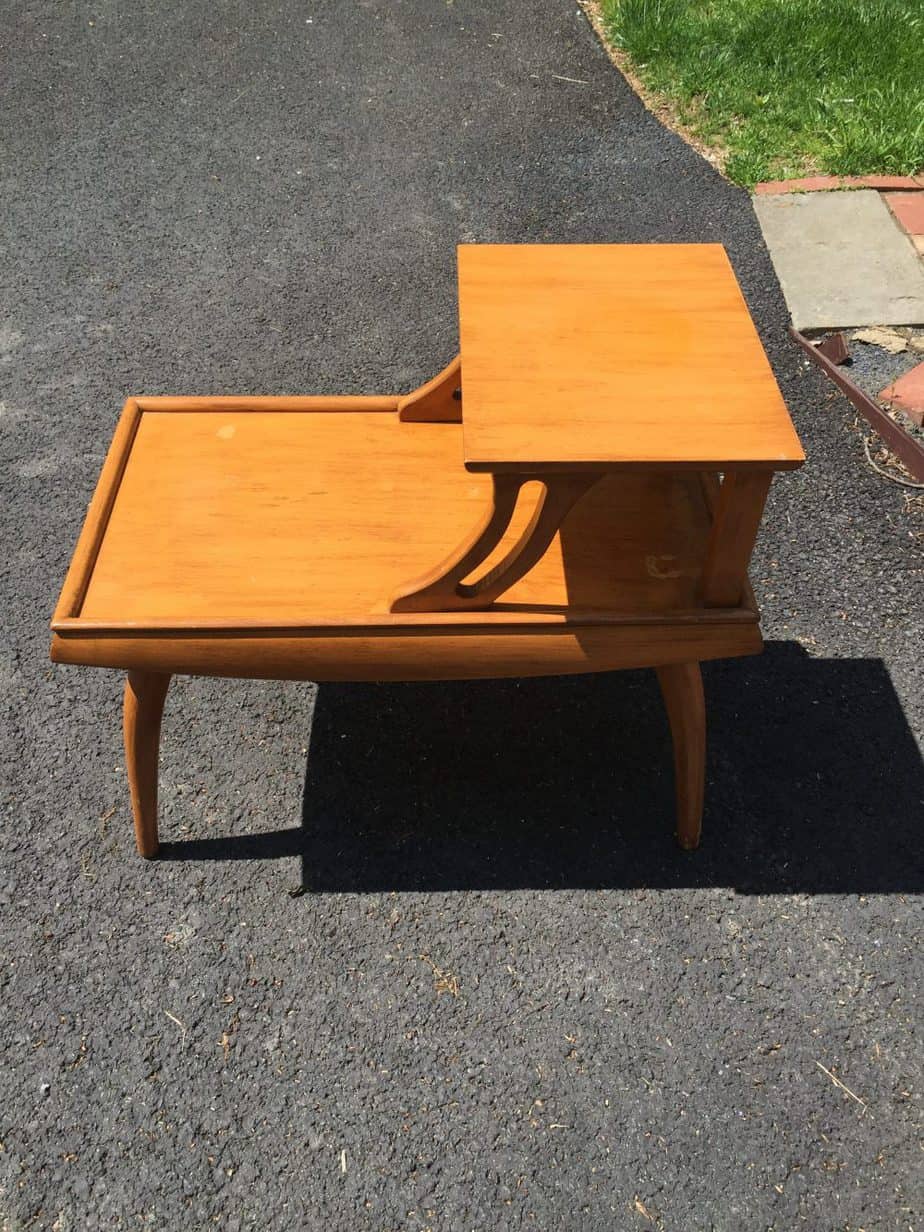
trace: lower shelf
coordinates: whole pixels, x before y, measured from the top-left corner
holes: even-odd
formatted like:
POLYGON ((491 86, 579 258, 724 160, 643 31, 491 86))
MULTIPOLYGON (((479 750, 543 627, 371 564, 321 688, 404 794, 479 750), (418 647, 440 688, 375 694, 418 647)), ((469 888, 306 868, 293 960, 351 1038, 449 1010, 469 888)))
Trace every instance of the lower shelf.
MULTIPOLYGON (((246 412, 142 412, 76 617, 105 624, 162 623, 366 624, 372 618, 390 623, 389 598, 397 586, 441 562, 482 519, 490 498, 490 477, 468 474, 461 465, 460 428, 455 424, 402 424, 393 413, 309 413, 259 410, 246 412)), ((710 521, 697 475, 623 473, 605 478, 572 510, 542 561, 503 597, 503 609, 510 611, 662 613, 694 608, 710 521)), ((528 513, 526 500, 509 533, 515 538, 528 513)))
MULTIPOLYGON (((119 429, 54 624, 53 657, 59 661, 196 673, 322 679, 496 676, 588 671, 753 653, 761 647, 755 610, 703 610, 696 598, 711 523, 698 474, 620 473, 603 478, 572 509, 542 560, 487 611, 392 613, 388 602, 398 587, 438 564, 482 521, 490 498, 490 477, 464 471, 459 423, 403 423, 387 405, 368 409, 303 409, 295 402, 263 400, 253 408, 217 399, 137 408, 119 429)), ((530 513, 526 499, 509 529, 514 540, 530 513)))

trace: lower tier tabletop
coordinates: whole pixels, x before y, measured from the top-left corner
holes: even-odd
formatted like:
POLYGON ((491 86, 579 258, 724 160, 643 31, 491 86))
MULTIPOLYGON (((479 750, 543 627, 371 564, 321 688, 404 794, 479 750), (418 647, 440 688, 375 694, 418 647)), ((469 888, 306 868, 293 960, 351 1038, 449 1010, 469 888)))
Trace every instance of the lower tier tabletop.
MULTIPOLYGON (((67 616, 107 627, 168 627, 412 625, 431 620, 429 614, 391 614, 388 601, 398 587, 438 564, 481 522, 490 506, 490 476, 467 473, 460 462, 460 432, 457 424, 403 424, 392 414, 379 412, 215 411, 147 411, 141 412, 94 559, 89 560, 79 608, 67 616)), ((493 615, 559 623, 586 613, 654 615, 694 611, 710 520, 697 474, 620 473, 605 477, 571 511, 544 558, 491 608, 493 615)), ((531 510, 528 486, 504 544, 516 539, 531 510)), ((441 614, 453 622, 484 621, 485 612, 441 614)))
MULTIPOLYGON (((491 494, 491 476, 465 472, 458 424, 402 423, 389 408, 312 410, 209 400, 204 407, 128 407, 115 437, 53 623, 52 656, 56 661, 151 671, 305 679, 413 679, 546 674, 600 670, 756 653, 762 646, 753 603, 731 610, 704 609, 697 595, 711 519, 698 474, 620 473, 604 478, 571 510, 543 559, 487 610, 392 613, 389 601, 397 589, 445 559, 486 518, 491 494)), ((517 537, 531 513, 528 487, 497 556, 517 537)))

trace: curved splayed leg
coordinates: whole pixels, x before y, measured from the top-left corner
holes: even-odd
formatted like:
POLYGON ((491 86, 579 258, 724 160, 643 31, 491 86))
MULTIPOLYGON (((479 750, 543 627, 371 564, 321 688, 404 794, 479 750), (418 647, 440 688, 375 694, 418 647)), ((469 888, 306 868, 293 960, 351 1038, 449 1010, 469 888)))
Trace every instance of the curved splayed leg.
POLYGON ((126 761, 131 797, 137 848, 142 857, 151 858, 157 855, 159 848, 157 816, 158 757, 162 712, 171 677, 165 674, 130 670, 125 683, 123 720, 126 761))

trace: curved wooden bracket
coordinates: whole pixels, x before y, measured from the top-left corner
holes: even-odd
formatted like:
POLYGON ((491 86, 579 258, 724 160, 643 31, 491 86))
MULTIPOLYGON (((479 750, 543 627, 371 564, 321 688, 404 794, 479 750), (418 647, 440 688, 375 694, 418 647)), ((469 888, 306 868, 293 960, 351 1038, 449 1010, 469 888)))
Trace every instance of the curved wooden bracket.
POLYGON ((418 612, 486 608, 530 570, 544 555, 567 513, 581 496, 601 477, 598 473, 542 475, 493 474, 493 506, 481 526, 443 563, 398 591, 391 601, 391 612, 418 612), (532 481, 540 481, 544 488, 528 525, 517 542, 498 564, 474 582, 466 584, 462 581, 485 560, 501 541, 511 522, 522 486, 532 481))
POLYGON ((461 387, 461 357, 457 355, 438 375, 417 389, 399 399, 398 404, 399 420, 406 422, 462 422, 461 387))

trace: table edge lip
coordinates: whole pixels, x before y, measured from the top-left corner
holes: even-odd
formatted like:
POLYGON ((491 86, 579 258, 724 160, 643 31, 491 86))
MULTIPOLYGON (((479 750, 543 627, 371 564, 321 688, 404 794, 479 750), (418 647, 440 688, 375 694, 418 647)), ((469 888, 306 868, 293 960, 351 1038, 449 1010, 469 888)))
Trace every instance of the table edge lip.
POLYGON ((688 608, 651 612, 577 610, 571 613, 562 610, 542 611, 538 604, 531 608, 509 606, 478 611, 409 613, 324 622, 316 619, 294 622, 243 620, 184 621, 176 620, 123 621, 54 616, 49 627, 55 636, 67 639, 106 639, 119 637, 145 639, 240 637, 246 639, 266 637, 310 640, 336 636, 369 636, 471 634, 502 635, 506 633, 567 632, 594 627, 622 628, 659 626, 700 627, 759 623, 759 611, 749 586, 744 604, 731 608, 688 608))
POLYGON ((596 471, 602 473, 614 473, 627 471, 668 473, 706 471, 711 472, 741 471, 777 473, 795 470, 806 464, 806 455, 802 450, 799 456, 783 458, 692 458, 686 457, 675 460, 637 458, 614 460, 589 459, 583 460, 491 460, 463 458, 466 470, 475 473, 559 473, 596 471))

